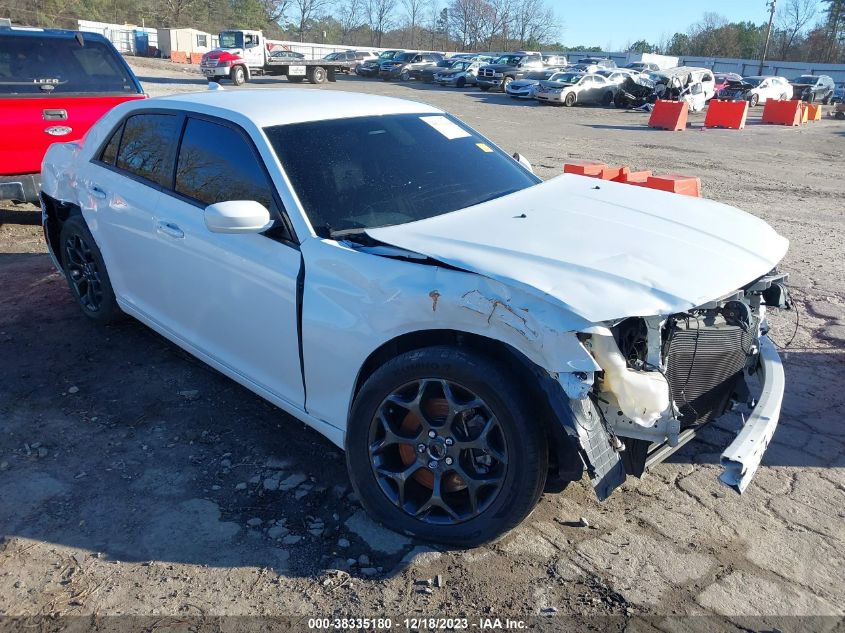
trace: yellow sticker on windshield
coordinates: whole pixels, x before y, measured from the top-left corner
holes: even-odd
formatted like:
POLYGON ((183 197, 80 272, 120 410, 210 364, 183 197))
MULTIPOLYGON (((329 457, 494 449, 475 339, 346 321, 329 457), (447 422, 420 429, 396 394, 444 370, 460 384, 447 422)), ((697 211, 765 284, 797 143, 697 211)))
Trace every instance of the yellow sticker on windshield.
POLYGON ((493 153, 493 151, 487 144, 483 143, 477 143, 476 146, 480 149, 486 153, 493 153))

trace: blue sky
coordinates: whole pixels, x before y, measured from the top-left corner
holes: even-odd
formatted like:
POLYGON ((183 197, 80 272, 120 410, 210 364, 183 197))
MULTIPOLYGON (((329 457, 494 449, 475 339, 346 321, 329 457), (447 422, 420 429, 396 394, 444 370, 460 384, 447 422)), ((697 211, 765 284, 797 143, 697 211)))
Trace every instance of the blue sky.
MULTIPOLYGON (((664 33, 668 38, 676 32, 685 32, 690 25, 700 20, 705 11, 718 13, 731 21, 752 21, 760 23, 768 20, 767 0, 708 0, 704 3, 685 0, 568 0, 547 0, 565 26, 562 34, 563 42, 568 45, 597 45, 603 47, 612 44, 607 50, 620 50, 628 43, 642 38, 654 43, 659 42, 664 33)), ((778 5, 785 5, 788 0, 778 0, 778 5)), ((821 12, 820 7, 817 11, 817 18, 821 12)))

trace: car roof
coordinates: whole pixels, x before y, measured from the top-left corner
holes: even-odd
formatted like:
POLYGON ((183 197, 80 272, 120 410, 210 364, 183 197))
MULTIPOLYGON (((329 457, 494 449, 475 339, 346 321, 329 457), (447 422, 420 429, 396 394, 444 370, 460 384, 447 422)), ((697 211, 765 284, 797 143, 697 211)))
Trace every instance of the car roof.
POLYGON ((214 90, 161 97, 136 102, 139 107, 164 107, 205 113, 234 119, 239 115, 246 117, 260 127, 346 118, 400 114, 443 114, 441 110, 426 104, 403 99, 360 93, 289 88, 273 90, 244 89, 232 90, 214 90))
POLYGON ((96 41, 100 42, 109 41, 104 36, 98 33, 84 32, 72 30, 60 29, 49 29, 36 27, 6 26, 0 26, 0 35, 10 35, 39 38, 73 39, 80 35, 84 41, 96 41))

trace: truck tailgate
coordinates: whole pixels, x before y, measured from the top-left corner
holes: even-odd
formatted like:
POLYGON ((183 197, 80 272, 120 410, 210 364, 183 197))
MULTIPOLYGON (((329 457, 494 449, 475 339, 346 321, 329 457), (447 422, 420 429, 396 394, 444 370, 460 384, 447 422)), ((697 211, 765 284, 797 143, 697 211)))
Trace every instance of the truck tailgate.
POLYGON ((129 100, 143 98, 143 94, 114 96, 76 96, 63 94, 47 97, 16 96, 0 98, 0 133, 4 141, 0 144, 0 175, 26 174, 40 172, 42 159, 48 146, 55 142, 68 142, 81 139, 90 127, 104 114, 116 105, 129 100))

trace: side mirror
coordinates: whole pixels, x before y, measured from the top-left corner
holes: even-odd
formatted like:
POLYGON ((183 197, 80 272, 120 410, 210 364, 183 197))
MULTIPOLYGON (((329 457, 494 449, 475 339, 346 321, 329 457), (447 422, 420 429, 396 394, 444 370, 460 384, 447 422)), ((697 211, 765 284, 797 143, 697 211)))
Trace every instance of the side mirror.
POLYGON ((207 228, 214 233, 258 233, 267 229, 273 224, 269 212, 260 202, 244 200, 235 200, 216 203, 208 206, 204 212, 204 220, 207 228))
POLYGON ((514 153, 513 157, 520 165, 528 171, 533 174, 533 168, 531 164, 525 157, 518 153, 514 153))

